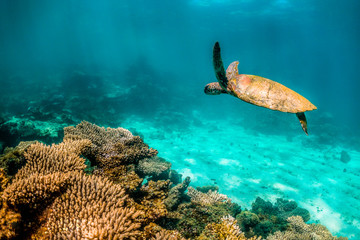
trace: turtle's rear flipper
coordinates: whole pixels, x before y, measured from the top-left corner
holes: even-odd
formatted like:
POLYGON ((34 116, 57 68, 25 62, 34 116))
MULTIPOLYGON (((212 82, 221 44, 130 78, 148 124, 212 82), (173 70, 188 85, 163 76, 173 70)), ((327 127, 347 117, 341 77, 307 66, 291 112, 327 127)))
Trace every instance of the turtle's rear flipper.
POLYGON ((308 135, 307 128, 307 123, 306 118, 304 112, 299 112, 301 113, 296 113, 296 115, 298 118, 301 124, 302 128, 306 134, 307 135, 308 135))

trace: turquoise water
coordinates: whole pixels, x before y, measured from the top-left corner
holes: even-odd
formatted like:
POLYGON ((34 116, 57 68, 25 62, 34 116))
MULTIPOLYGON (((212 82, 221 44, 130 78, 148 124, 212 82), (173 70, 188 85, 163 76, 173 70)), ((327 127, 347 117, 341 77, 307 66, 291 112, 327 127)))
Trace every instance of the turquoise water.
POLYGON ((21 133, 1 131, 0 140, 1 151, 5 146, 14 146, 22 139, 34 138, 33 129, 39 129, 38 138, 48 143, 60 140, 62 127, 76 124, 83 120, 106 126, 127 128, 143 137, 146 143, 159 151, 159 155, 172 163, 172 167, 185 176, 191 176, 193 186, 217 184, 221 193, 225 193, 245 208, 258 196, 274 201, 278 196, 292 199, 311 212, 311 221, 323 223, 333 234, 346 236, 352 239, 360 239, 360 139, 359 114, 360 36, 359 1, 269 0, 215 1, 114 1, 58 1, 2 0, 0 5, 0 124, 28 119, 32 121, 21 133), (259 75, 279 82, 301 94, 317 106, 317 110, 307 113, 309 136, 304 134, 295 115, 273 111, 254 106, 227 95, 209 96, 203 93, 205 84, 216 81, 212 63, 212 47, 216 41, 220 41, 225 68, 232 62, 238 60, 240 73, 259 75), (345 152, 351 161, 343 160, 345 152))

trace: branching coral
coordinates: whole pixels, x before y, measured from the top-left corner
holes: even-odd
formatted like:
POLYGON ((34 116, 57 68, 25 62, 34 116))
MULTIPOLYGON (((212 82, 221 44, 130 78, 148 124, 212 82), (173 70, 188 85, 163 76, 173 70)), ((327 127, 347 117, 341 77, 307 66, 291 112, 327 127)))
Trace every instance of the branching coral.
POLYGON ((137 219, 141 213, 133 208, 124 208, 124 202, 127 198, 122 187, 98 176, 87 176, 81 171, 85 168, 84 159, 79 156, 91 144, 89 140, 84 139, 74 141, 68 140, 56 145, 49 146, 39 143, 32 144, 24 154, 27 163, 15 176, 13 181, 4 191, 2 198, 5 204, 9 204, 14 208, 20 208, 23 219, 23 235, 31 233, 36 229, 38 230, 31 237, 38 238, 66 239, 83 238, 94 238, 105 239, 120 238, 134 239, 139 233, 140 224, 137 219))
POLYGON ((267 240, 296 240, 300 239, 305 240, 345 240, 348 238, 340 237, 335 237, 330 233, 326 227, 320 224, 305 224, 301 216, 292 216, 287 219, 290 225, 286 231, 282 232, 278 231, 268 237, 267 240))
POLYGON ((35 173, 26 178, 15 181, 10 185, 6 188, 3 194, 3 199, 8 203, 14 206, 20 207, 21 206, 27 205, 28 208, 37 208, 40 204, 44 205, 46 201, 57 193, 64 189, 68 182, 69 174, 59 173, 61 172, 58 172, 45 175, 35 173))
POLYGON ((219 192, 210 190, 206 193, 201 192, 189 186, 187 195, 191 198, 191 201, 205 206, 208 205, 212 205, 218 203, 231 202, 231 199, 226 196, 226 195, 218 193, 219 192))
POLYGON ((46 232, 50 238, 69 239, 135 239, 140 233, 138 230, 140 223, 136 220, 141 213, 133 208, 124 208, 124 203, 127 197, 124 190, 118 185, 112 183, 108 180, 95 176, 88 176, 84 174, 78 174, 70 176, 70 180, 73 184, 60 197, 56 199, 50 207, 50 212, 48 220, 45 224, 46 228, 46 232))
POLYGON ((67 141, 57 145, 47 146, 38 142, 29 146, 23 155, 27 161, 25 166, 17 172, 12 183, 4 190, 3 197, 5 201, 13 206, 19 207, 21 205, 26 205, 27 208, 32 209, 36 209, 40 203, 44 206, 44 203, 62 190, 68 182, 70 172, 79 171, 83 170, 85 168, 84 159, 79 156, 85 147, 91 143, 87 140, 83 140, 79 141, 67 141))
POLYGON ((76 141, 65 141, 57 145, 47 146, 41 143, 36 143, 31 145, 24 154, 27 161, 25 166, 15 175, 15 180, 29 177, 32 173, 39 173, 44 175, 57 172, 66 173, 66 172, 79 170, 80 171, 85 169, 86 165, 84 164, 85 160, 79 156, 90 144, 90 140, 80 140, 76 141))

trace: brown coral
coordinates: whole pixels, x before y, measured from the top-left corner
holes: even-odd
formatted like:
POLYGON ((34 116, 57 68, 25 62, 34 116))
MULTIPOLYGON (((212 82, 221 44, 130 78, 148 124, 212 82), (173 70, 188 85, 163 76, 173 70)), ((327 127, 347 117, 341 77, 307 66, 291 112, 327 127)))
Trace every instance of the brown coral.
POLYGON ((85 121, 83 121, 75 127, 68 127, 64 128, 64 140, 71 139, 69 140, 80 139, 87 139, 91 141, 91 148, 83 154, 92 161, 92 163, 101 167, 105 167, 110 168, 118 166, 122 164, 136 163, 141 159, 154 156, 157 154, 156 150, 150 148, 144 143, 140 137, 131 135, 131 132, 123 128, 115 128, 117 129, 100 127, 85 121))
POLYGON ((80 174, 70 176, 73 183, 61 197, 57 198, 50 207, 50 212, 46 226, 46 232, 50 238, 63 239, 135 239, 140 233, 138 230, 140 223, 136 222, 141 212, 137 211, 133 208, 125 208, 124 203, 127 197, 124 190, 118 185, 112 183, 108 180, 95 176, 89 176, 80 174))
POLYGON ((52 173, 59 172, 65 173, 66 172, 78 170, 80 171, 85 169, 86 165, 84 164, 85 160, 79 156, 84 150, 84 149, 90 145, 90 140, 80 140, 78 141, 65 141, 59 144, 55 145, 47 146, 41 143, 37 143, 33 144, 25 151, 24 155, 27 161, 25 166, 15 175, 15 180, 29 177, 32 173, 40 173, 44 175, 52 173))

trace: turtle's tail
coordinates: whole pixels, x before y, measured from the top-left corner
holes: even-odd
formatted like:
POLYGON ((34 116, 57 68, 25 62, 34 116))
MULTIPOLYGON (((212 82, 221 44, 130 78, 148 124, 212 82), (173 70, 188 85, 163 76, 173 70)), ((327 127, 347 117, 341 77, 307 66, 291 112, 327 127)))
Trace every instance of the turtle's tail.
POLYGON ((304 112, 299 112, 301 113, 296 113, 296 115, 298 118, 300 122, 301 126, 304 131, 306 135, 308 135, 307 128, 307 123, 306 118, 304 112))

